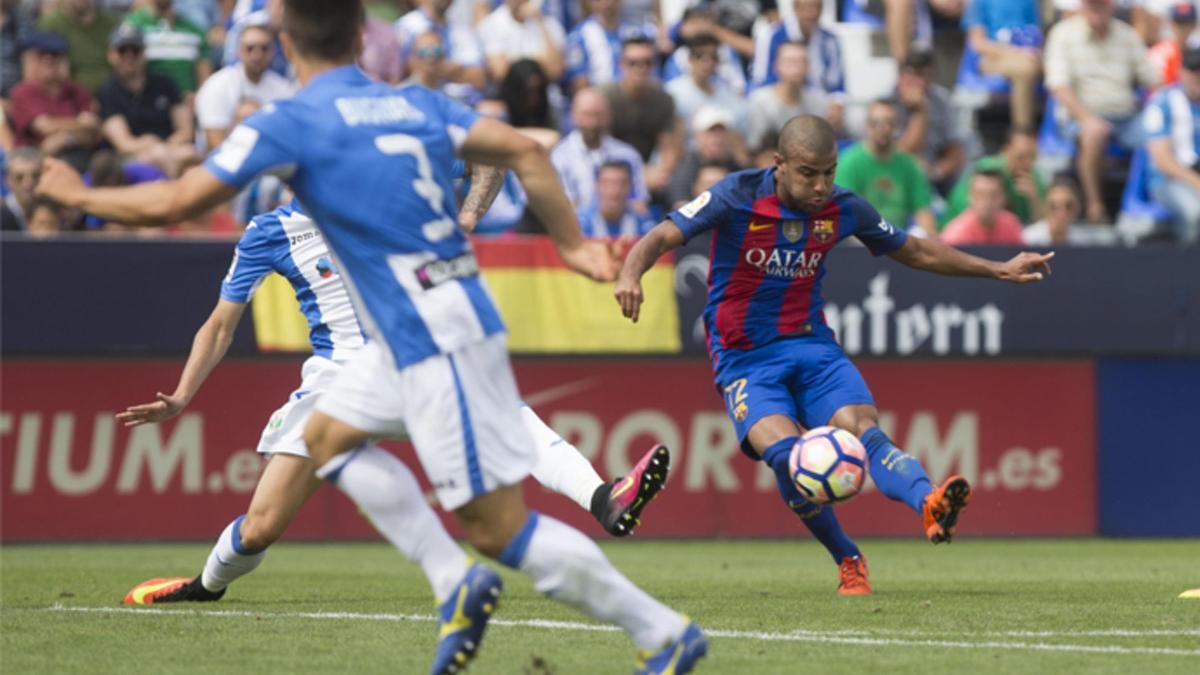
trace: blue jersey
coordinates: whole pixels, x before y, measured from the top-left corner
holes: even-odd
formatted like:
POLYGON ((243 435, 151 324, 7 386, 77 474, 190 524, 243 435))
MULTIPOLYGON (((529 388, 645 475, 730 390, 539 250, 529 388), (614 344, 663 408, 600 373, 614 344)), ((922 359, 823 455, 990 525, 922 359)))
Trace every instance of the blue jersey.
POLYGON ((441 353, 447 353, 505 330, 499 314, 483 283, 469 241, 457 226, 451 167, 457 149, 479 116, 440 93, 416 86, 398 88, 374 81, 355 66, 343 66, 318 75, 293 98, 268 105, 239 125, 204 165, 219 180, 239 189, 267 170, 283 176, 322 231, 368 335, 387 347, 399 368, 441 353))
POLYGON ((316 225, 294 200, 290 205, 259 215, 251 221, 237 246, 230 269, 221 286, 221 298, 231 302, 247 304, 266 275, 276 272, 285 277, 295 290, 297 300, 310 328, 310 340, 315 354, 337 361, 345 361, 364 344, 364 337, 345 288, 316 225))
POLYGON ((854 235, 876 255, 895 251, 905 244, 907 234, 887 223, 863 197, 837 186, 823 209, 815 215, 790 210, 781 203, 776 193, 774 169, 756 169, 731 174, 694 200, 668 216, 689 239, 705 231, 713 230, 705 323, 710 349, 715 362, 725 349, 744 350, 755 349, 782 337, 801 336, 827 331, 822 310, 821 284, 828 252, 841 240, 854 235))

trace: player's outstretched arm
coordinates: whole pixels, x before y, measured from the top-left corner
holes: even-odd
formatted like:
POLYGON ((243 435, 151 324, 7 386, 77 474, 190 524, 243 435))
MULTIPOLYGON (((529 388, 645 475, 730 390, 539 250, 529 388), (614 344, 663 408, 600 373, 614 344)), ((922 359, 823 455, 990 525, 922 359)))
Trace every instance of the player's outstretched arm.
POLYGON ((894 259, 910 267, 945 275, 986 277, 1016 283, 1039 281, 1051 273, 1050 261, 1054 256, 1054 252, 1044 253, 1023 252, 1005 262, 989 260, 969 254, 935 240, 909 236, 901 248, 889 254, 894 259))
POLYGON ((459 224, 463 231, 470 233, 474 230, 495 200, 504 183, 505 175, 505 169, 478 163, 470 163, 470 187, 467 194, 464 198, 458 216, 459 224))
POLYGON ((116 419, 128 427, 159 422, 175 416, 185 408, 216 365, 223 359, 232 341, 235 330, 244 312, 246 305, 225 300, 219 300, 211 315, 196 333, 189 356, 174 392, 169 395, 158 392, 154 402, 131 406, 116 415, 116 419))
POLYGON ((684 234, 675 223, 669 220, 663 220, 632 247, 618 278, 614 294, 624 316, 636 323, 640 314, 640 307, 644 300, 640 281, 643 276, 663 254, 682 245, 685 240, 684 234))
POLYGON ((202 166, 194 167, 178 179, 113 188, 89 188, 71 166, 59 160, 49 158, 44 161, 42 174, 36 190, 39 194, 63 205, 122 224, 144 226, 165 226, 198 216, 215 206, 234 197, 238 191, 220 181, 202 166))
POLYGON ((568 267, 597 281, 610 281, 615 279, 618 265, 607 242, 584 239, 574 210, 564 191, 560 180, 545 150, 540 144, 501 122, 483 117, 472 126, 461 147, 461 155, 467 160, 495 166, 513 168, 529 198, 531 207, 555 243, 561 257, 568 267))

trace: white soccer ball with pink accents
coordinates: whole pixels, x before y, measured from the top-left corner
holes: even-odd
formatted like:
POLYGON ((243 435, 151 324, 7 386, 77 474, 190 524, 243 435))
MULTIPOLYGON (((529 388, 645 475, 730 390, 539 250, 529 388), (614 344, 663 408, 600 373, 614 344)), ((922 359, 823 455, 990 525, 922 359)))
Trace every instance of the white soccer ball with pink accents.
POLYGON ((861 491, 867 472, 867 455, 864 446, 852 433, 839 428, 827 426, 813 429, 804 434, 792 449, 789 461, 790 473, 798 489, 810 502, 824 504, 849 500, 861 491))

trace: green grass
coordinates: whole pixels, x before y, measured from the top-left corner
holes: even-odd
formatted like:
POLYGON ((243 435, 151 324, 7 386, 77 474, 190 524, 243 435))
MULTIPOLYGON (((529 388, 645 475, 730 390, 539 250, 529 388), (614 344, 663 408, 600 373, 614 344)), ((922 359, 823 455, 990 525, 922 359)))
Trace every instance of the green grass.
MULTIPOLYGON (((915 542, 866 541, 876 595, 860 599, 835 596, 836 569, 816 546, 808 541, 607 542, 604 550, 635 582, 716 633, 700 673, 920 673, 954 671, 970 673, 1200 673, 1200 601, 1175 598, 1184 589, 1200 587, 1200 541, 1016 540, 969 540, 937 547, 915 542), (1095 648, 1122 648, 1129 651, 1087 652, 1095 648)), ((300 612, 431 616, 432 600, 420 572, 383 544, 279 544, 257 572, 239 581, 220 603, 166 607, 167 613, 119 609, 127 589, 149 577, 196 574, 208 551, 205 544, 9 546, 0 549, 0 670, 6 673, 165 673, 426 672, 434 644, 435 625, 420 618, 300 616, 300 612), (116 612, 64 611, 56 608, 110 608, 116 612)), ((618 632, 497 624, 471 673, 629 673, 635 648, 618 632)), ((535 594, 528 581, 505 570, 507 589, 497 618, 509 621, 540 619, 591 623, 581 615, 535 594)))

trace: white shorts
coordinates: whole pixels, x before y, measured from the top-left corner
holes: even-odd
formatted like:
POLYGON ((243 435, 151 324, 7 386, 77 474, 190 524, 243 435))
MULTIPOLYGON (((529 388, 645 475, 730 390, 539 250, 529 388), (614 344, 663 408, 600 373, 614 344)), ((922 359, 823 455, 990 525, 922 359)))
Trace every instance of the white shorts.
POLYGON ((302 381, 300 387, 290 395, 287 402, 273 413, 262 433, 257 449, 258 453, 268 455, 277 453, 310 457, 304 441, 304 429, 318 399, 332 384, 344 366, 321 356, 311 356, 304 362, 301 372, 302 381))
POLYGON ((447 354, 441 354, 397 370, 391 356, 376 342, 370 342, 348 362, 332 384, 317 401, 317 410, 371 435, 393 437, 408 434, 424 470, 444 509, 453 510, 501 486, 516 484, 529 475, 538 457, 520 413, 521 403, 509 361, 504 334, 496 334, 447 354))

